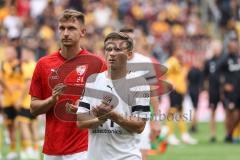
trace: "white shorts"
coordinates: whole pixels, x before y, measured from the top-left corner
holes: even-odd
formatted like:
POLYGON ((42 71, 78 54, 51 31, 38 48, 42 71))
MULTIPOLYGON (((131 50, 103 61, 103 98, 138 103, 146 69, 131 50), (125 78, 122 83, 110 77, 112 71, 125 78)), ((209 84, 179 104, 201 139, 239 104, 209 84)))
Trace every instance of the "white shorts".
POLYGON ((143 150, 147 150, 151 149, 150 133, 151 128, 150 127, 150 121, 148 121, 147 120, 146 125, 143 132, 141 133, 140 138, 140 142, 139 146, 140 148, 138 149, 143 150))
POLYGON ((87 151, 82 152, 73 154, 60 156, 56 156, 48 155, 44 154, 44 158, 42 159, 47 160, 87 160, 87 151))

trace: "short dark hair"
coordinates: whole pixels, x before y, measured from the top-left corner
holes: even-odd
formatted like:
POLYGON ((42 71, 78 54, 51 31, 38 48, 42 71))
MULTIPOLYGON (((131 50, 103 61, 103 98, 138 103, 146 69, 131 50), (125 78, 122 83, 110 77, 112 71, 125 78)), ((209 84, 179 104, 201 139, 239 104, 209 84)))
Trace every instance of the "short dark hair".
POLYGON ((64 13, 59 17, 59 22, 64 22, 70 20, 77 20, 81 23, 84 24, 85 22, 84 14, 82 12, 72 9, 66 9, 62 12, 64 13))
POLYGON ((125 27, 126 28, 122 28, 118 31, 125 33, 133 33, 134 31, 134 29, 133 28, 129 28, 125 27))
POLYGON ((128 44, 128 50, 131 51, 133 50, 133 42, 132 37, 131 39, 128 35, 121 32, 112 32, 106 36, 104 41, 104 45, 108 40, 125 40, 128 44))

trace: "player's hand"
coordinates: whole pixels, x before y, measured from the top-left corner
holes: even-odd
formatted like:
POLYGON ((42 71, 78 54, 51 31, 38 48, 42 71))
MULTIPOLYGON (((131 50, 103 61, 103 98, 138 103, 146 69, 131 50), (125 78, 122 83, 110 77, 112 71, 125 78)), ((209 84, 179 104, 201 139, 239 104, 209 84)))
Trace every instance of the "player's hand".
POLYGON ((113 107, 103 104, 101 104, 101 105, 93 107, 92 112, 93 110, 93 112, 96 117, 104 116, 110 112, 111 112, 112 108, 113 107))
POLYGON ((111 112, 113 108, 114 107, 110 105, 105 103, 100 104, 102 105, 97 106, 92 109, 93 114, 100 119, 107 119, 110 117, 108 117, 110 112, 111 112))
POLYGON ((78 109, 77 106, 74 105, 69 103, 66 103, 65 108, 66 106, 66 112, 72 114, 76 114, 78 109))
POLYGON ((108 117, 105 113, 105 115, 103 115, 99 113, 99 110, 96 106, 92 108, 92 112, 95 117, 99 119, 98 120, 102 122, 103 124, 106 120, 107 122, 108 117))
POLYGON ((56 102, 58 99, 59 95, 61 95, 61 94, 64 90, 66 86, 67 85, 62 84, 64 83, 60 83, 58 84, 53 88, 52 93, 52 100, 56 102))
POLYGON ((105 96, 104 96, 101 104, 100 105, 93 108, 93 114, 100 119, 104 118, 102 119, 110 118, 108 117, 110 112, 112 111, 113 107, 110 103, 111 103, 112 99, 112 97, 107 95, 105 96))

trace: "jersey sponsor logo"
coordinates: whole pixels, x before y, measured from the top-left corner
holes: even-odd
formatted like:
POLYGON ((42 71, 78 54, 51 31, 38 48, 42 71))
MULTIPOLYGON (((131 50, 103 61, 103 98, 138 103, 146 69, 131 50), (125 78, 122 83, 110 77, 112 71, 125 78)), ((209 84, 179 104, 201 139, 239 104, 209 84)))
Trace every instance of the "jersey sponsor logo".
POLYGON ((122 134, 122 131, 121 130, 113 129, 94 129, 93 128, 92 133, 96 134, 100 134, 98 133, 103 134, 122 134))

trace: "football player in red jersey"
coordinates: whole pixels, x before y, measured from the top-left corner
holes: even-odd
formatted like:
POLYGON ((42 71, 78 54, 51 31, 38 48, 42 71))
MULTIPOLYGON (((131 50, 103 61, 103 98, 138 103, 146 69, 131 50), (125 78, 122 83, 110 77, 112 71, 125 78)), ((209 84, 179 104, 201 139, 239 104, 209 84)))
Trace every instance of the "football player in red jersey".
POLYGON ((42 114, 46 114, 46 122, 45 137, 43 149, 44 157, 45 160, 55 160, 64 159, 71 160, 79 159, 84 160, 86 156, 88 143, 88 133, 86 128, 81 130, 76 127, 75 117, 76 115, 66 113, 64 108, 66 103, 75 103, 81 95, 87 78, 91 74, 105 70, 106 66, 104 62, 81 47, 81 40, 84 36, 86 31, 84 24, 84 15, 80 12, 70 9, 66 9, 60 17, 58 26, 59 30, 61 49, 54 53, 44 57, 39 60, 36 66, 32 80, 30 89, 31 101, 31 112, 34 116, 42 114))

